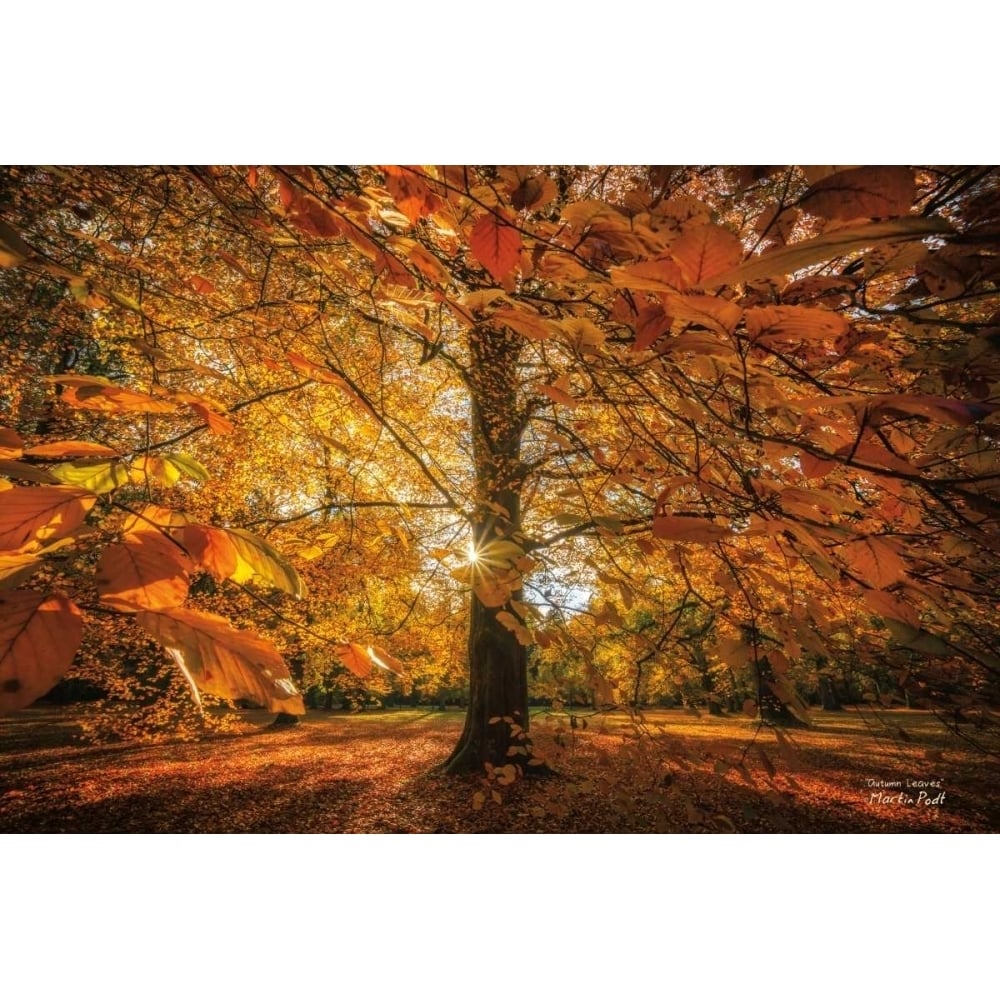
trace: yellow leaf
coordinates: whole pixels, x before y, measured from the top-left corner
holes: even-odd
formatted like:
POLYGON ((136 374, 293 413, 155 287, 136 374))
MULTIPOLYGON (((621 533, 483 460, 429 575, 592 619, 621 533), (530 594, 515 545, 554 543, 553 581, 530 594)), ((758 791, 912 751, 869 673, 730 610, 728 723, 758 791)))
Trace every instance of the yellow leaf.
POLYGON ((261 705, 269 711, 302 715, 305 711, 302 699, 279 652, 269 641, 254 633, 233 628, 229 622, 217 615, 180 608, 143 612, 137 615, 136 622, 166 649, 195 692, 200 691, 229 699, 245 698, 261 705))
POLYGON ((99 495, 110 492, 128 483, 130 478, 128 466, 119 461, 87 460, 86 459, 61 464, 51 469, 51 475, 64 484, 78 487, 99 495))
POLYGON ((237 570, 229 577, 242 584, 255 575, 272 586, 298 598, 307 597, 307 588, 290 562, 268 543, 258 536, 246 530, 237 528, 219 529, 228 535, 239 557, 237 570))

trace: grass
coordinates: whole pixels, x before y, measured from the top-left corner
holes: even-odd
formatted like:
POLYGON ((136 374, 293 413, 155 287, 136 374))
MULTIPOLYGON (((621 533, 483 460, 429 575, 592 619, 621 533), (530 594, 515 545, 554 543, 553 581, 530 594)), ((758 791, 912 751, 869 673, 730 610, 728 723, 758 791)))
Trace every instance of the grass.
MULTIPOLYGON (((536 748, 559 772, 555 779, 507 781, 511 774, 452 779, 433 770, 454 745, 463 721, 462 712, 419 709, 352 714, 313 712, 292 729, 270 731, 266 713, 244 712, 235 732, 192 742, 139 743, 98 746, 82 744, 77 735, 88 709, 31 709, 0 721, 0 832, 996 832, 1000 827, 994 760, 947 731, 930 714, 914 711, 817 713, 814 728, 778 733, 744 718, 701 716, 662 710, 646 712, 638 725, 623 712, 595 716, 578 710, 574 729, 566 713, 536 712, 531 723, 536 748)), ((999 750, 995 739, 985 750, 999 750)))

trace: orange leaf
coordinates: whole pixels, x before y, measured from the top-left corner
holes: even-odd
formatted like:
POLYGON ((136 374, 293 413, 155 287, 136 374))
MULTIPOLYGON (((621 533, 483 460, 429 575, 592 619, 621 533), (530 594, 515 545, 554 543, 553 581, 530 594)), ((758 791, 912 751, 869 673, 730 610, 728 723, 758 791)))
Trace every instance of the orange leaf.
POLYGON ((85 441, 67 440, 38 445, 26 449, 24 455, 39 458, 72 458, 95 457, 114 457, 118 454, 115 450, 103 445, 93 442, 85 441))
POLYGON ((188 404, 193 411, 204 421, 212 432, 218 435, 227 435, 233 433, 235 429, 235 425, 227 419, 209 408, 203 404, 195 402, 188 404))
POLYGON ((611 268, 610 275, 612 284, 616 287, 625 287, 633 291, 674 292, 685 289, 687 285, 679 266, 673 259, 662 257, 629 265, 611 268))
POLYGON ((743 257, 743 245, 737 236, 727 229, 716 225, 704 225, 686 230, 670 247, 670 254, 679 266, 684 277, 689 284, 712 284, 707 280, 737 266, 743 257))
POLYGON ((670 330, 673 319, 665 313, 662 307, 658 305, 643 307, 634 321, 635 337, 632 350, 637 352, 649 349, 661 336, 670 330))
POLYGON ((878 537, 869 537, 843 545, 843 557, 846 565, 867 583, 876 588, 882 589, 903 579, 906 565, 893 546, 888 542, 878 537))
POLYGON ((0 713, 15 711, 28 705, 47 692, 71 666, 82 637, 82 619, 80 611, 72 601, 60 596, 49 597, 30 591, 0 592, 0 713))
POLYGON ((384 166, 383 170, 385 177, 385 185, 400 211, 413 223, 434 213, 441 206, 441 200, 431 190, 425 181, 419 176, 420 168, 414 167, 384 166))
POLYGON ((21 457, 23 448, 23 440, 14 430, 0 426, 0 458, 5 459, 17 459, 21 457))
POLYGON ((557 379, 555 383, 551 385, 544 385, 538 386, 538 391, 556 403, 568 407, 574 407, 578 405, 579 401, 569 393, 570 384, 568 376, 564 375, 557 379))
POLYGON ((141 511, 130 515, 123 524, 122 531, 126 534, 136 534, 146 532, 158 532, 165 531, 170 533, 171 529, 179 528, 189 523, 187 517, 181 512, 153 504, 149 504, 143 507, 141 511))
POLYGON ((757 342, 769 344, 775 341, 831 340, 841 336, 849 330, 849 322, 844 316, 826 309, 792 305, 788 306, 765 306, 748 308, 744 314, 747 331, 757 342))
POLYGON ((189 280, 189 284, 196 293, 204 295, 211 295, 215 290, 215 285, 208 279, 200 275, 194 275, 189 280))
POLYGON ((365 648, 359 644, 351 642, 337 645, 335 649, 336 655, 352 674, 364 680, 371 672, 374 665, 365 648))
POLYGON ((60 398, 63 403, 76 408, 107 412, 131 412, 170 413, 176 410, 175 403, 148 395, 98 377, 65 375, 61 376, 50 376, 45 380, 63 385, 64 390, 60 398))
POLYGON ((137 623, 166 649, 191 686, 197 700, 198 690, 227 699, 245 698, 261 705, 269 711, 302 715, 305 711, 302 699, 279 652, 269 641, 252 632, 233 628, 229 622, 217 615, 180 608, 142 612, 136 616, 137 623))
POLYGON ((487 213, 479 219, 469 235, 469 246, 477 260, 483 265, 496 281, 501 281, 511 273, 519 261, 521 249, 521 237, 517 230, 493 213, 487 213))
POLYGON ((872 611, 881 618, 902 622, 915 628, 920 628, 921 623, 918 613, 912 606, 893 595, 880 590, 869 590, 864 593, 865 602, 872 611))
POLYGON ((199 567, 206 570, 218 580, 228 579, 236 573, 239 563, 239 555, 231 536, 225 530, 198 524, 188 524, 181 529, 182 544, 199 567))
POLYGON ((0 508, 0 550, 18 550, 30 541, 60 538, 69 534, 81 524, 96 500, 95 495, 71 487, 55 486, 13 487, 3 492, 0 508))
POLYGON ((188 561, 176 545, 159 533, 144 532, 126 537, 124 544, 111 544, 104 549, 98 562, 96 584, 102 602, 120 611, 130 612, 178 607, 186 599, 188 591, 188 561))

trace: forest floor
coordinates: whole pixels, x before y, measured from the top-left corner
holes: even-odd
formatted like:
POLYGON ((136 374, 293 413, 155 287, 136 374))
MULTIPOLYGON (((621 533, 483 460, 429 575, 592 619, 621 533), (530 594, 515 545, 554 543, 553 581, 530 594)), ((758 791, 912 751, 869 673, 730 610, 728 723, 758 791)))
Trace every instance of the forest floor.
POLYGON ((741 717, 692 716, 679 710, 651 710, 635 721, 620 712, 596 715, 579 710, 574 726, 566 713, 540 712, 531 719, 535 750, 555 767, 556 777, 523 780, 509 770, 455 780, 433 769, 453 747, 464 719, 460 711, 394 710, 354 714, 311 712, 292 729, 268 730, 269 714, 241 712, 232 732, 189 741, 87 744, 79 737, 88 707, 65 709, 34 707, 0 721, 0 832, 321 832, 465 833, 814 832, 1000 832, 1000 791, 994 754, 1000 747, 969 725, 968 734, 983 750, 950 733, 931 714, 909 710, 816 712, 814 728, 778 731, 741 717))

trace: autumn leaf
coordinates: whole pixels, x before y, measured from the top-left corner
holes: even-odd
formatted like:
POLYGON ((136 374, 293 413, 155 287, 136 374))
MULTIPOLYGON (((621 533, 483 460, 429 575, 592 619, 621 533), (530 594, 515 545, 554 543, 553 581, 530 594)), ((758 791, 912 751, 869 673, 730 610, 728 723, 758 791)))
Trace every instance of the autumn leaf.
POLYGON ((894 546, 889 542, 881 538, 873 536, 848 543, 843 546, 843 557, 846 565, 866 583, 879 590, 901 581, 904 577, 906 565, 894 546))
POLYGON ((208 572, 217 580, 223 580, 231 578, 237 574, 240 561, 240 556, 232 537, 226 530, 199 524, 186 524, 179 530, 183 546, 197 565, 208 572))
POLYGON ((50 471, 42 467, 23 462, 6 459, 0 459, 0 476, 12 479, 39 484, 54 485, 60 482, 50 471))
POLYGON ((915 608, 910 604, 891 594, 881 590, 867 590, 864 595, 865 602, 872 611, 881 618, 895 620, 916 628, 920 628, 920 618, 915 608))
POLYGON ((879 166, 854 168, 837 172, 816 181, 800 199, 799 205, 808 212, 831 219, 883 218, 907 214, 914 200, 916 189, 912 168, 901 166, 879 166))
POLYGON ((849 328, 849 321, 842 315, 825 309, 802 306, 763 306, 746 309, 744 316, 747 332, 755 342, 767 344, 778 341, 829 340, 845 335, 849 328))
POLYGON ((215 286, 213 282, 201 275, 193 275, 189 280, 189 284, 196 293, 203 295, 211 295, 215 290, 215 286))
POLYGON ((921 240, 929 236, 944 235, 952 231, 951 225, 943 219, 933 217, 905 216, 891 221, 872 223, 833 230, 820 236, 795 242, 783 247, 750 258, 735 268, 712 278, 708 284, 712 287, 750 282, 763 278, 782 276, 850 252, 867 248, 886 241, 921 240))
POLYGON ((301 715, 305 710, 302 699, 279 652, 269 641, 252 632, 233 628, 229 622, 217 615, 180 608, 139 612, 136 622, 165 649, 191 685, 197 700, 199 691, 228 699, 249 699, 270 711, 301 715))
POLYGON ((18 550, 32 540, 44 540, 67 536, 80 525, 96 501, 96 496, 85 491, 65 486, 15 487, 3 492, 0 504, 0 550, 18 550))
POLYGON ((370 659, 377 665, 382 667, 398 675, 402 675, 405 669, 404 664, 382 647, 378 646, 371 646, 367 651, 370 659))
POLYGON ((25 449, 24 455, 37 458, 64 458, 117 457, 117 452, 111 448, 94 442, 69 440, 36 445, 25 449))
POLYGON ((62 596, 47 597, 43 594, 27 591, 0 592, 0 713, 12 712, 29 705, 48 691, 71 666, 82 637, 82 619, 80 611, 72 601, 62 596))
POLYGON ((705 518, 674 515, 656 515, 653 520, 652 529, 654 537, 676 541, 698 543, 715 543, 731 534, 730 530, 705 518))
POLYGON ((97 566, 96 582, 99 596, 103 603, 120 611, 131 612, 178 607, 187 598, 190 564, 177 545, 160 533, 145 532, 126 537, 123 543, 107 545, 103 550, 97 566))
POLYGON ((358 643, 351 642, 339 644, 335 647, 335 654, 352 674, 362 679, 367 678, 374 668, 374 664, 366 649, 358 643))
POLYGON ((419 167, 384 166, 385 185, 399 209, 411 223, 416 223, 437 211, 442 201, 432 191, 426 181, 421 178, 419 167))
POLYGON ((99 495, 110 492, 128 483, 130 479, 128 465, 117 460, 106 461, 97 459, 95 460, 82 460, 61 464, 51 469, 51 475, 59 481, 99 495))
POLYGON ((65 386, 60 398, 62 402, 74 408, 113 413, 139 412, 144 413, 173 413, 177 407, 173 402, 133 390, 103 378, 91 376, 64 375, 60 376, 50 376, 45 380, 65 386))
POLYGON ((538 385, 538 391, 557 404, 571 408, 577 406, 580 401, 571 395, 569 375, 562 375, 551 385, 538 385))
POLYGON ((21 457, 24 443, 22 438, 14 430, 0 426, 0 459, 17 459, 21 457))
POLYGON ((715 225, 704 225, 685 230, 670 246, 670 254, 679 267, 687 285, 711 286, 709 279, 731 270, 739 264, 744 252, 742 243, 736 235, 724 227, 715 225))
POLYGON ((148 504, 138 511, 131 512, 122 527, 123 534, 133 534, 145 532, 165 532, 169 533, 174 529, 180 528, 189 523, 189 519, 180 511, 154 504, 148 504))
POLYGON ((524 646, 529 646, 533 644, 534 640, 531 632, 514 615, 509 612, 499 610, 496 614, 496 620, 506 628, 514 633, 519 643, 524 646))
POLYGON ((206 423, 212 433, 219 435, 227 435, 233 433, 235 429, 235 425, 220 414, 201 403, 194 402, 187 405, 206 423))
POLYGON ((520 258, 521 246, 521 237, 517 230, 502 217, 488 212, 480 218, 469 235, 469 246, 476 259, 483 265, 496 281, 502 281, 517 265, 520 258))
POLYGON ((262 538, 246 530, 237 528, 221 529, 228 535, 236 551, 238 558, 237 570, 229 577, 239 583, 243 583, 256 576, 272 586, 298 598, 303 598, 308 595, 306 586, 295 569, 287 559, 262 538))

